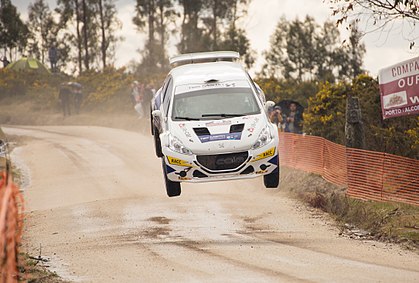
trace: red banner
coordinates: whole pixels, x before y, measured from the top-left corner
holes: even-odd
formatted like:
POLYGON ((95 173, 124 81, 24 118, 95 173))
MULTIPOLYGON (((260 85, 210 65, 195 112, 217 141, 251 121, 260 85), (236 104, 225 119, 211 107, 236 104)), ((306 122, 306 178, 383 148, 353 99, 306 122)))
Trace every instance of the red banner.
POLYGON ((411 59, 383 69, 379 71, 379 79, 381 99, 382 113, 383 119, 395 117, 419 114, 419 57, 411 59))

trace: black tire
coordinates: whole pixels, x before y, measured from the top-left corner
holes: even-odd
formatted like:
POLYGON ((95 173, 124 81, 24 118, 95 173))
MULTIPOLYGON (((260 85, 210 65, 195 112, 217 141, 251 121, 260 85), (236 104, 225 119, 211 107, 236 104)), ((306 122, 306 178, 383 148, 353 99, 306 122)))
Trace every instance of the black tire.
POLYGON ((152 109, 150 106, 150 125, 151 133, 153 136, 155 131, 154 130, 153 118, 152 113, 152 109))
POLYGON ((159 135, 160 134, 158 130, 158 129, 153 126, 154 128, 154 143, 156 156, 160 158, 164 156, 163 155, 161 145, 161 141, 159 135))
POLYGON ((266 188, 278 188, 280 181, 280 171, 278 166, 274 171, 269 174, 263 176, 264 182, 264 184, 266 188))
POLYGON ((176 182, 172 181, 167 178, 167 173, 166 166, 164 158, 163 157, 162 162, 163 172, 165 183, 167 195, 170 197, 173 197, 180 196, 181 192, 181 186, 180 182, 176 182))

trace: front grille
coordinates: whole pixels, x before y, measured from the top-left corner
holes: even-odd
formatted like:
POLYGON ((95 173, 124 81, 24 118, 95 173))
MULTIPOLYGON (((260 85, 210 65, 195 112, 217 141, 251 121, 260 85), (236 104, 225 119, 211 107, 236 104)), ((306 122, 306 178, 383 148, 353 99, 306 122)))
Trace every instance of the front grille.
POLYGON ((235 153, 215 155, 203 155, 197 156, 197 160, 201 165, 210 170, 229 170, 234 169, 238 167, 243 164, 247 160, 248 156, 248 152, 241 152, 239 153, 235 153))

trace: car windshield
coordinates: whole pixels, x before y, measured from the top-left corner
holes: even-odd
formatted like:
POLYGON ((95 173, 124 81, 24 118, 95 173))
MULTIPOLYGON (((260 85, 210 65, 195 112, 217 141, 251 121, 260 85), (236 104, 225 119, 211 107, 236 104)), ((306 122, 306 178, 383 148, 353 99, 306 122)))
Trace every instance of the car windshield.
POLYGON ((174 97, 172 115, 172 120, 187 120, 210 119, 219 119, 256 114, 260 114, 260 109, 251 88, 244 87, 242 88, 227 88, 209 89, 183 93, 177 94, 174 97))

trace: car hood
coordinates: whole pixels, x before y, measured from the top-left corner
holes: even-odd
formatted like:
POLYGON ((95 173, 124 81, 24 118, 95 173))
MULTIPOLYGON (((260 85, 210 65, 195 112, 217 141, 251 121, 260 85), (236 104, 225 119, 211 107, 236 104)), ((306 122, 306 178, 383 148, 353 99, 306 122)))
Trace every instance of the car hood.
POLYGON ((247 116, 216 120, 188 121, 172 121, 170 124, 169 132, 180 140, 189 149, 195 154, 210 154, 225 153, 250 149, 252 145, 256 142, 262 130, 268 123, 266 115, 262 114, 247 116))

